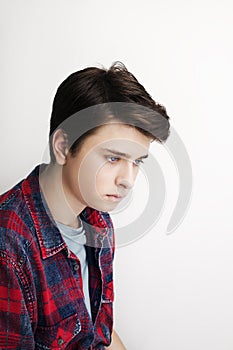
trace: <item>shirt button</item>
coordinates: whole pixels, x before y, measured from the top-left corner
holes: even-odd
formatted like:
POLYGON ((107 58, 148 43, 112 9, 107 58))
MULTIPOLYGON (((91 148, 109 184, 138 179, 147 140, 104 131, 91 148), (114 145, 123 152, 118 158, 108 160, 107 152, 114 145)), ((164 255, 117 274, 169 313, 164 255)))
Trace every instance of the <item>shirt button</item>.
POLYGON ((65 341, 61 338, 59 338, 58 341, 58 345, 61 346, 64 342, 65 341))
POLYGON ((74 269, 76 272, 79 268, 79 265, 77 264, 74 265, 74 269))
POLYGON ((96 307, 98 303, 97 299, 96 301, 95 299, 94 306, 96 307))

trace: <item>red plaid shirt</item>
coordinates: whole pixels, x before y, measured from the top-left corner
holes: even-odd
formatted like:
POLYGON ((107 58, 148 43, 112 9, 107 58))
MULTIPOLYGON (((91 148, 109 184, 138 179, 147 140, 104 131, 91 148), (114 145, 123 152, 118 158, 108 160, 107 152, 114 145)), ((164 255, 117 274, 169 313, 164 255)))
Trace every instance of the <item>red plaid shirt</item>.
POLYGON ((114 253, 114 238, 112 222, 108 214, 87 207, 81 214, 87 237, 86 249, 89 271, 89 290, 92 316, 90 317, 85 305, 82 283, 80 263, 77 257, 69 250, 42 199, 38 180, 39 166, 31 174, 12 189, 0 197, 0 259, 1 263, 0 272, 0 349, 19 349, 23 350, 40 349, 103 349, 111 343, 112 323, 113 282, 112 275, 112 264, 114 253))

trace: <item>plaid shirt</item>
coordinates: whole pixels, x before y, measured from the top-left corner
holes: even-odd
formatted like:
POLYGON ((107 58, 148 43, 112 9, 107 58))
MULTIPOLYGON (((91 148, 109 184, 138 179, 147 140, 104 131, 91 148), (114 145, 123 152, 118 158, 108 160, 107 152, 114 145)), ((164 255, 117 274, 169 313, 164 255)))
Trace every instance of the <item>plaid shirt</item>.
POLYGON ((39 169, 38 165, 28 177, 0 197, 0 259, 1 263, 0 272, 0 349, 19 349, 23 350, 40 349, 102 349, 110 344, 113 319, 112 314, 113 292, 112 265, 114 253, 114 238, 112 222, 108 214, 87 207, 81 214, 85 230, 87 234, 87 243, 85 247, 87 255, 89 271, 89 290, 92 316, 90 317, 86 309, 82 287, 82 283, 80 263, 77 257, 69 250, 42 199, 38 179, 39 169))

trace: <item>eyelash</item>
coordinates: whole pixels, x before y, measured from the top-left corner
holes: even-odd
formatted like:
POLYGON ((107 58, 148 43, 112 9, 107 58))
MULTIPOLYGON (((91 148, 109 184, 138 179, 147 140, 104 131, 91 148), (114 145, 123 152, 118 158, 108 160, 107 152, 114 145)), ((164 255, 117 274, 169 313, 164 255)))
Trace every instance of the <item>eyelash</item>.
MULTIPOLYGON (((112 156, 108 156, 106 157, 108 162, 113 163, 115 163, 121 159, 118 157, 112 156), (115 160, 112 160, 113 159, 115 160)), ((144 163, 142 159, 137 159, 133 162, 136 166, 140 166, 139 165, 144 163)))
POLYGON ((139 165, 144 163, 145 162, 141 159, 138 159, 134 161, 135 165, 139 166, 139 165), (136 163, 137 162, 139 163, 136 163))
POLYGON ((108 162, 113 163, 120 160, 120 158, 119 157, 111 156, 107 156, 106 159, 107 157, 107 161, 110 161, 108 162))

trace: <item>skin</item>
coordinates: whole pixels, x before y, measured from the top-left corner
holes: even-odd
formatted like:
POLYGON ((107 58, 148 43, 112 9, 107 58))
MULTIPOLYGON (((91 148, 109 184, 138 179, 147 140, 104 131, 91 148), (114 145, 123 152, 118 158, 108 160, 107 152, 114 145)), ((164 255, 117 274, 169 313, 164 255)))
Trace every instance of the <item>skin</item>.
MULTIPOLYGON (((73 156, 69 151, 67 143, 67 136, 60 128, 55 132, 53 138, 53 151, 55 156, 56 162, 48 165, 40 176, 40 185, 49 208, 55 220, 72 227, 78 227, 79 223, 76 217, 88 206, 103 211, 110 211, 116 208, 119 203, 129 192, 133 188, 140 166, 144 158, 147 158, 151 139, 144 135, 133 127, 119 123, 112 123, 100 127, 96 132, 86 138, 80 150, 73 156)), ((111 346, 105 349, 112 350, 124 350, 125 348, 119 337, 113 330, 111 346)))
POLYGON ((133 187, 141 164, 148 155, 148 151, 151 140, 133 127, 118 123, 113 123, 100 127, 95 133, 87 138, 79 151, 74 157, 69 152, 65 134, 60 129, 56 131, 53 137, 53 147, 56 163, 48 165, 40 177, 40 184, 45 197, 51 212, 55 220, 76 228, 78 224, 77 217, 87 206, 103 211, 112 211, 129 192, 133 187))

